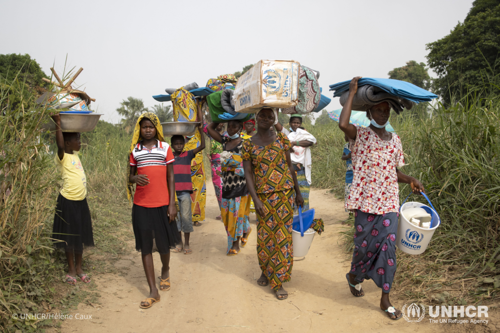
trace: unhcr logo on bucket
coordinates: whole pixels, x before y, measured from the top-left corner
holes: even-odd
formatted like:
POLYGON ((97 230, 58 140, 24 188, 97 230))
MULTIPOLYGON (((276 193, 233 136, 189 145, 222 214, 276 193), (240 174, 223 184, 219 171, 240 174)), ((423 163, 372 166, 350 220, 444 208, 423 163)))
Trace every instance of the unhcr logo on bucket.
POLYGON ((407 229, 405 233, 405 238, 401 238, 401 244, 406 247, 411 249, 418 250, 421 248, 421 245, 416 245, 419 243, 423 240, 424 236, 423 234, 418 232, 418 231, 410 229, 407 229))

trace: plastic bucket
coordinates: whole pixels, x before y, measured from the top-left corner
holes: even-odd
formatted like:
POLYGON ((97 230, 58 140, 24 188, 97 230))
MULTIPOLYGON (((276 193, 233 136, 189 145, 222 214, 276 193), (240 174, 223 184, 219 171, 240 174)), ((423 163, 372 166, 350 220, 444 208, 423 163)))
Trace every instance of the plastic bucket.
POLYGON ((316 231, 315 231, 309 227, 313 223, 314 217, 314 208, 302 214, 302 209, 299 205, 298 210, 298 216, 294 216, 293 220, 292 231, 293 253, 293 257, 305 257, 307 254, 314 238, 316 231))
POLYGON ((429 199, 423 192, 422 194, 430 205, 430 207, 419 202, 406 202, 409 196, 404 201, 400 208, 400 212, 398 230, 396 242, 399 249, 407 254, 416 255, 423 253, 426 249, 435 231, 440 224, 441 223, 440 218, 429 199), (431 226, 429 229, 416 226, 411 223, 405 218, 403 213, 405 210, 412 208, 422 208, 432 215, 431 226))
POLYGON ((293 257, 302 257, 306 256, 309 250, 313 240, 316 233, 312 228, 304 232, 304 236, 301 236, 301 233, 298 231, 292 230, 293 252, 293 257))

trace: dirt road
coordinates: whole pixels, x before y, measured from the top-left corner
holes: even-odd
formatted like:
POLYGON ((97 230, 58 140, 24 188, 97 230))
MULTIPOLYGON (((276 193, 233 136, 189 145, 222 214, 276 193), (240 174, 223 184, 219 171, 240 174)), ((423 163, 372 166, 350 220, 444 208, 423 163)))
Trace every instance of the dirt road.
MULTIPOLYGON (((251 215, 252 232, 249 243, 237 256, 229 257, 225 255, 227 241, 223 224, 213 218, 218 215, 218 208, 212 185, 208 182, 206 220, 202 227, 195 229, 191 242, 194 253, 190 255, 172 253, 171 266, 171 291, 161 293, 161 301, 148 310, 139 309, 139 302, 149 294, 139 252, 134 251, 116 263, 118 269, 126 272, 122 275, 108 274, 93 277, 101 296, 101 304, 96 308, 81 303, 75 313, 92 317, 92 319, 76 320, 65 320, 61 328, 63 332, 267 332, 412 332, 435 332, 441 330, 439 326, 426 323, 408 323, 403 319, 391 322, 379 308, 380 290, 370 281, 364 283, 365 297, 356 299, 350 294, 345 277, 349 264, 348 257, 342 249, 339 233, 343 228, 339 222, 347 217, 341 202, 323 190, 312 190, 311 195, 311 205, 325 222, 325 234, 316 237, 305 260, 294 262, 292 281, 284 285, 289 292, 289 298, 284 301, 278 301, 269 287, 259 287, 255 281, 260 275, 256 252, 256 216, 251 215)), ((160 271, 160 258, 154 253, 156 272, 160 271)), ((400 308, 404 305, 404 300, 394 300, 393 304, 400 308)))

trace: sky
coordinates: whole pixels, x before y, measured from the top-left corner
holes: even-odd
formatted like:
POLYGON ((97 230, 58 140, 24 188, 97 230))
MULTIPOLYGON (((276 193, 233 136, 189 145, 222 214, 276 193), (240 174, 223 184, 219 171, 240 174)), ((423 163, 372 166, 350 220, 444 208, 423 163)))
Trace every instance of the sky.
MULTIPOLYGON (((52 66, 61 75, 65 69, 85 68, 73 85, 87 92, 95 101, 90 107, 102 115, 101 119, 118 124, 120 117, 116 110, 128 96, 143 99, 146 108, 158 104, 151 96, 164 93, 164 88, 178 88, 192 82, 204 87, 208 79, 223 74, 233 73, 262 59, 283 60, 291 59, 320 72, 319 82, 324 94, 331 98, 330 85, 357 76, 386 78, 390 70, 403 66, 409 61, 426 62, 426 45, 446 36, 459 22, 463 22, 472 5, 473 0, 380 0, 336 1, 328 0, 203 1, 199 0, 183 1, 127 1, 85 0, 79 7, 68 1, 0 0, 0 54, 28 54, 39 63, 48 76, 52 66)), ((336 97, 326 109, 330 111, 341 107, 336 97)))

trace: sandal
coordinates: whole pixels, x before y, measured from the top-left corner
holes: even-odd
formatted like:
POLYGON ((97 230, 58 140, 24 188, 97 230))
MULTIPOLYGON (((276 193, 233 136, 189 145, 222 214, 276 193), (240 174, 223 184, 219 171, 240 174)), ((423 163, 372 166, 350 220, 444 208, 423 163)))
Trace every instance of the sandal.
POLYGON ((244 247, 245 247, 248 241, 249 236, 251 233, 252 229, 250 229, 247 234, 247 237, 246 238, 242 237, 241 238, 241 246, 244 247))
POLYGON ((165 279, 161 279, 161 277, 157 277, 160 279, 160 290, 163 291, 169 291, 171 287, 170 281, 170 277, 169 277, 165 279), (165 288, 162 288, 163 287, 165 288))
POLYGON ((202 226, 202 224, 200 222, 196 221, 194 223, 193 221, 193 226, 198 227, 202 226))
POLYGON ((184 252, 183 251, 183 247, 180 247, 180 248, 176 246, 175 248, 171 249, 171 252, 178 253, 184 252))
POLYGON ((283 287, 281 287, 281 288, 275 291, 276 298, 279 300, 286 300, 288 297, 288 292, 283 289, 283 287))
POLYGON ((222 220, 222 217, 220 215, 215 218, 217 220, 222 220))
POLYGON ((240 252, 233 249, 230 249, 227 255, 228 256, 234 256, 238 254, 240 252))
POLYGON ((362 297, 364 296, 364 292, 363 292, 361 284, 354 285, 350 283, 349 277, 349 273, 347 273, 346 276, 346 278, 350 287, 355 288, 358 292, 358 294, 356 294, 349 288, 353 296, 358 297, 362 297))
POLYGON ((192 254, 192 249, 188 248, 190 249, 184 249, 184 254, 187 255, 192 254))
POLYGON ((257 280, 257 284, 261 286, 267 286, 269 285, 269 281, 266 276, 262 276, 257 280))
POLYGON ((69 275, 66 275, 65 283, 67 283, 71 285, 75 286, 77 281, 75 277, 73 277, 68 274, 69 275))
POLYGON ((148 309, 152 307, 155 303, 160 302, 160 299, 150 298, 146 298, 145 300, 141 301, 140 308, 144 309, 148 309), (142 305, 142 303, 147 303, 147 305, 142 305))
POLYGON ((85 283, 89 283, 91 280, 89 276, 87 274, 83 273, 84 274, 77 274, 77 275, 81 280, 81 281, 85 283))
POLYGON ((392 320, 398 320, 402 318, 402 313, 400 312, 399 316, 396 316, 396 311, 395 307, 391 306, 384 310, 384 312, 386 312, 388 317, 392 320))

